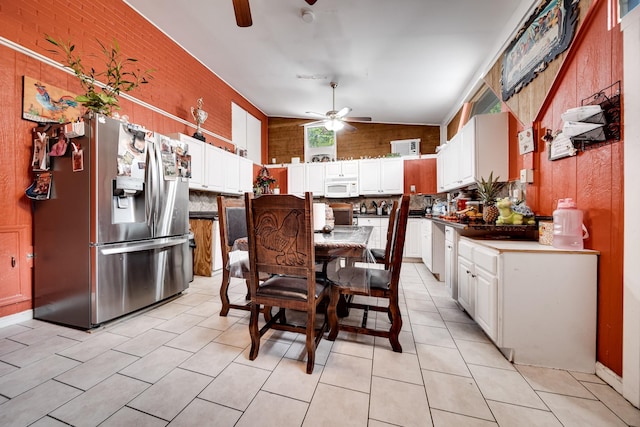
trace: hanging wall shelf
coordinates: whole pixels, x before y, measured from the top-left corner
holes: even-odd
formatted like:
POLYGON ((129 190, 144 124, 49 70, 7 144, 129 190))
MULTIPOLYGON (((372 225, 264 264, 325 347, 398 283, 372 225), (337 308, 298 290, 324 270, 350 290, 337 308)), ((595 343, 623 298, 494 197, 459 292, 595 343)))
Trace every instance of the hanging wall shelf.
POLYGON ((581 106, 592 105, 599 105, 602 110, 592 116, 582 119, 581 122, 603 125, 578 135, 572 136, 571 140, 575 148, 583 151, 589 149, 615 142, 620 140, 620 81, 618 81, 581 101, 581 106))

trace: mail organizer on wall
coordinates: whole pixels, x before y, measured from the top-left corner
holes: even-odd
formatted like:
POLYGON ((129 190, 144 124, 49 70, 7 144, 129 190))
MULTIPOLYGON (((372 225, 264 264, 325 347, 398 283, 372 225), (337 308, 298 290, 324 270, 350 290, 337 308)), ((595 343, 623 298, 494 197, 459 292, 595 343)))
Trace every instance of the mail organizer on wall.
POLYGON ((570 110, 562 114, 564 122, 563 133, 568 136, 576 149, 583 150, 594 148, 620 140, 620 80, 581 101, 581 106, 570 110))

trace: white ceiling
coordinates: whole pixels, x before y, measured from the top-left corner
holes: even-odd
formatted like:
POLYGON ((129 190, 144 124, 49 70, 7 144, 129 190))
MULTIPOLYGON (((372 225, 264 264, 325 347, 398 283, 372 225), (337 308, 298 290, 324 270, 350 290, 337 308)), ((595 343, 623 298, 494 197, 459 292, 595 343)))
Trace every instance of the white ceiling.
MULTIPOLYGON (((308 6, 304 0, 250 0, 253 25, 247 28, 237 27, 231 0, 124 0, 268 116, 281 117, 313 118, 307 111, 324 113, 332 108, 331 80, 338 82, 335 101, 337 109, 347 106, 352 108, 351 116, 368 116, 378 123, 445 124, 478 86, 479 79, 484 75, 531 12, 537 0, 318 0, 314 6, 308 6), (314 22, 305 23, 300 16, 305 7, 315 14, 314 22)), ((205 111, 208 99, 212 94, 203 94, 205 111)))

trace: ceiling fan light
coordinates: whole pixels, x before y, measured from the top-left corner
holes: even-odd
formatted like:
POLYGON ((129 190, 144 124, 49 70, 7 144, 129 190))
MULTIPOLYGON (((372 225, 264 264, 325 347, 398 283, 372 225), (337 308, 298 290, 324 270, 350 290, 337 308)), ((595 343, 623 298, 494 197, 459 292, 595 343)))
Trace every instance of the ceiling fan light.
POLYGON ((344 128, 344 123, 341 121, 337 119, 332 119, 325 122, 325 127, 327 130, 334 131, 338 131, 344 128))

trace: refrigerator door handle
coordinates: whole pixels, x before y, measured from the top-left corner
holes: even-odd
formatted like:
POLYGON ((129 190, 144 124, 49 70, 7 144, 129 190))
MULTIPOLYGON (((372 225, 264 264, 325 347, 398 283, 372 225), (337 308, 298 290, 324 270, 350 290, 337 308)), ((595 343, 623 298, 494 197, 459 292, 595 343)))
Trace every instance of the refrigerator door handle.
POLYGON ((151 145, 147 142, 147 164, 148 168, 146 172, 145 202, 145 206, 146 220, 148 226, 152 228, 153 220, 152 216, 154 211, 153 206, 153 183, 152 168, 151 166, 153 162, 152 159, 152 154, 150 151, 151 145))
POLYGON ((110 255, 123 253, 138 252, 166 248, 183 244, 188 241, 188 237, 180 237, 182 238, 166 239, 162 239, 150 241, 146 241, 137 243, 128 243, 125 245, 119 245, 100 249, 101 254, 106 255, 110 255))

